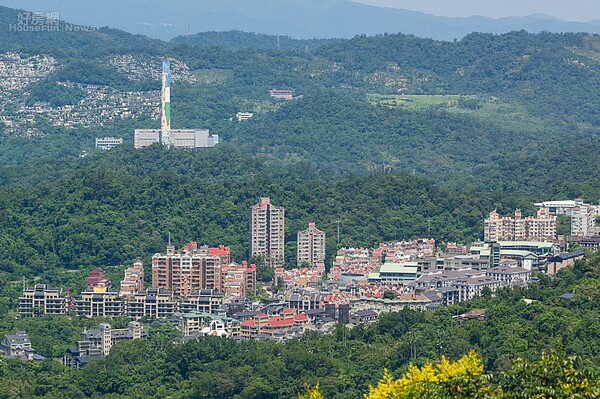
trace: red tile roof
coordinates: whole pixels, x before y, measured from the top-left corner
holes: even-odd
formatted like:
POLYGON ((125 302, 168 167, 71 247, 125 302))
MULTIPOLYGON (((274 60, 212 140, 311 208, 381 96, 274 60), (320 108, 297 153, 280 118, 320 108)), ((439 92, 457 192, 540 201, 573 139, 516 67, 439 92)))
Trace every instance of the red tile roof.
POLYGON ((295 322, 308 321, 308 318, 306 314, 302 313, 294 315, 294 320, 295 322))
POLYGON ((274 320, 274 321, 269 322, 270 326, 275 327, 292 326, 295 324, 294 321, 295 320, 274 320))

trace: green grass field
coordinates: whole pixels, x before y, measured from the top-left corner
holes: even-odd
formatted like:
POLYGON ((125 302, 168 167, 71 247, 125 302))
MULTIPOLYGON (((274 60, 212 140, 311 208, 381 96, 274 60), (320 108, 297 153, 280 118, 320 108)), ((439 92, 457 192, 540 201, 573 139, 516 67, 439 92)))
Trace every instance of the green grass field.
POLYGON ((549 128, 543 120, 528 113, 524 107, 517 104, 505 102, 493 97, 482 98, 475 95, 403 95, 369 94, 367 98, 372 105, 379 105, 394 108, 421 111, 430 108, 442 109, 452 113, 467 114, 512 128, 530 131, 541 131, 549 128))
POLYGON ((400 107, 413 110, 419 110, 431 107, 441 106, 447 108, 452 108, 457 106, 460 99, 476 99, 476 96, 444 95, 397 95, 375 94, 369 94, 368 97, 369 101, 374 105, 381 105, 396 108, 400 107))

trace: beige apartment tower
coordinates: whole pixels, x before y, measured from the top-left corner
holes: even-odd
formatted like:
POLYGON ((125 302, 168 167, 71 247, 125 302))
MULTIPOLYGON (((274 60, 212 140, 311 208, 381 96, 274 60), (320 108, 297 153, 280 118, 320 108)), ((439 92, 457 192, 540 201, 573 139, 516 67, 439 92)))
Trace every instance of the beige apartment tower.
POLYGON ((309 263, 311 267, 323 266, 324 262, 326 245, 325 244, 325 233, 315 227, 315 223, 310 222, 308 229, 297 232, 297 262, 298 266, 305 262, 309 263))
POLYGON ((273 267, 280 267, 284 265, 285 261, 284 253, 285 215, 285 208, 273 206, 270 202, 270 198, 263 196, 258 204, 251 206, 250 211, 250 249, 249 253, 250 257, 263 257, 267 265, 273 267))
POLYGON ((516 210, 514 218, 509 216, 501 217, 496 210, 492 211, 484 221, 484 241, 552 241, 556 236, 556 227, 557 221, 555 215, 549 215, 545 209, 542 208, 538 210, 537 217, 530 216, 524 217, 519 209, 516 210))

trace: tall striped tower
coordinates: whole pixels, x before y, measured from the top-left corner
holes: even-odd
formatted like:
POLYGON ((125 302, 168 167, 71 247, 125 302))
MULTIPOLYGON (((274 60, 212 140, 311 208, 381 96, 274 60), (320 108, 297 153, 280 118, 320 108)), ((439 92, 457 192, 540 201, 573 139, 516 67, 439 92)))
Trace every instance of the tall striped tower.
POLYGON ((171 127, 170 94, 170 88, 171 84, 170 79, 170 61, 163 61, 162 84, 162 107, 161 130, 162 137, 161 140, 162 144, 168 147, 172 146, 171 145, 171 139, 170 135, 171 127))

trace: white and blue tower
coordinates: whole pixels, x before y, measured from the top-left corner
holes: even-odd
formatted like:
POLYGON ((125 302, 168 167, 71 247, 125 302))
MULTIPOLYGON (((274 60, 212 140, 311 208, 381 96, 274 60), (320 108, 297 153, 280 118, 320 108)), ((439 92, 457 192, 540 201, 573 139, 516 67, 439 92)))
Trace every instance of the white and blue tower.
POLYGON ((171 130, 171 121, 170 98, 170 88, 171 84, 170 67, 170 61, 163 61, 162 82, 162 106, 161 129, 161 143, 169 148, 171 145, 171 138, 170 134, 171 130))

